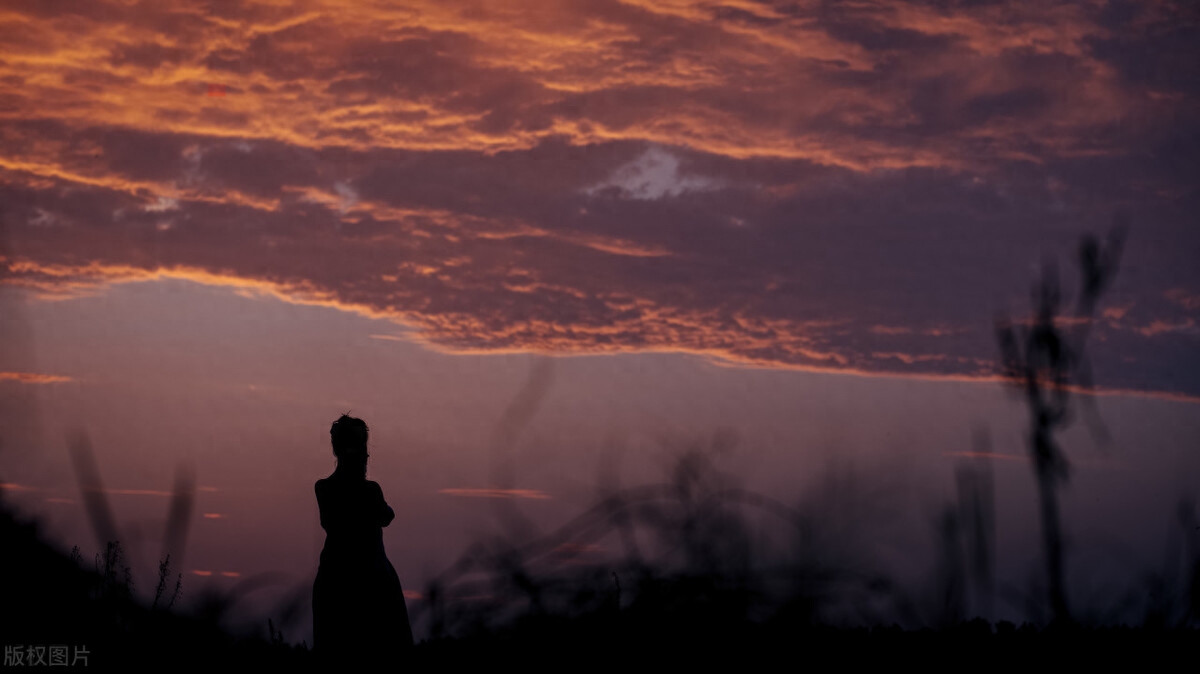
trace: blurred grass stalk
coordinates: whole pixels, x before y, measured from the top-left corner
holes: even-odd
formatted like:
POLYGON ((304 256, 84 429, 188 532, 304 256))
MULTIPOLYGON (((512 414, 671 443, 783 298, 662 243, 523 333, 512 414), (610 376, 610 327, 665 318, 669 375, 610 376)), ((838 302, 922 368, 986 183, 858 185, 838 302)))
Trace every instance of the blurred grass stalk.
POLYGON ((996 333, 1001 353, 1000 371, 1005 378, 1023 392, 1031 417, 1029 442, 1037 481, 1047 582, 1047 599, 1054 624, 1071 623, 1064 573, 1063 533, 1057 491, 1069 477, 1068 461, 1055 440, 1055 435, 1070 422, 1069 393, 1072 387, 1088 395, 1092 385, 1085 347, 1097 303, 1115 276, 1125 237, 1126 224, 1119 218, 1103 245, 1091 235, 1085 236, 1080 245, 1079 260, 1082 282, 1074 317, 1066 323, 1079 327, 1074 335, 1060 328, 1058 316, 1062 302, 1057 268, 1051 259, 1044 264, 1041 277, 1033 286, 1034 315, 1030 326, 1014 325, 1005 317, 997 321, 996 333))

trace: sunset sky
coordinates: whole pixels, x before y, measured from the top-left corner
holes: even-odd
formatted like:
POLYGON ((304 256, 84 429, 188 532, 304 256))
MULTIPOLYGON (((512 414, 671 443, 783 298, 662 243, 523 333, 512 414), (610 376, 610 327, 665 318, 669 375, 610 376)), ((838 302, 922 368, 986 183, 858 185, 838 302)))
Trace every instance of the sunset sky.
MULTIPOLYGON (((990 453, 1011 457, 1011 489, 1032 490, 1024 454, 1025 412, 995 378, 997 316, 1025 317, 1042 262, 1056 259, 1068 301, 1080 287, 1075 263, 1080 236, 1129 222, 1116 282, 1102 300, 1089 345, 1101 413, 1115 440, 1093 463, 1099 494, 1123 483, 1129 495, 1086 505, 1093 522, 1142 509, 1165 528, 1170 499, 1196 491, 1200 418, 1200 5, 1184 0, 1131 2, 627 0, 374 2, 3 0, 0 4, 0 416, 0 476, 5 495, 36 507, 64 538, 89 536, 66 446, 69 432, 88 432, 119 515, 153 558, 176 466, 193 466, 199 490, 187 568, 216 577, 284 568, 303 581, 321 544, 311 483, 332 469, 327 426, 348 409, 372 426, 372 472, 399 513, 387 542, 406 589, 443 567, 471 537, 494 523, 476 510, 499 496, 524 505, 548 527, 591 502, 602 456, 623 455, 629 481, 656 475, 674 448, 734 430, 741 450, 728 467, 761 488, 784 493, 829 455, 853 446, 868 467, 929 461, 944 473, 914 471, 942 490, 952 489, 952 455, 971 450, 974 430, 990 432, 990 453)), ((1076 426, 1073 447, 1086 455, 1093 439, 1076 426)))

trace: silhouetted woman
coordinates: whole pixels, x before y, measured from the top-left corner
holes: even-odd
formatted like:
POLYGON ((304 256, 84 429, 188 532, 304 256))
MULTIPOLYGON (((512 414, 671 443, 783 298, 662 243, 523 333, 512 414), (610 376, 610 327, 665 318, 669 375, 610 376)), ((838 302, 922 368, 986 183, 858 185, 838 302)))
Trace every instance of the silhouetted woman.
POLYGON ((412 645, 411 629, 399 579, 384 550, 381 530, 394 519, 394 511, 386 504, 379 484, 366 479, 368 427, 362 420, 343 414, 330 428, 333 452, 337 459, 336 469, 330 476, 315 483, 321 525, 327 533, 313 590, 314 650, 324 663, 343 665, 350 663, 373 664, 394 664, 405 648, 412 645))

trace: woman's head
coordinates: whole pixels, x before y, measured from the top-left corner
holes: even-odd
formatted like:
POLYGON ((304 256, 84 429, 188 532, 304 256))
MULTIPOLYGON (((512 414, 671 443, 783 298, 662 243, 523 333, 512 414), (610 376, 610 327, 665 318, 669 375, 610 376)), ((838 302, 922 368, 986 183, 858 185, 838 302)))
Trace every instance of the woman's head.
POLYGON ((367 461, 368 428, 363 420, 343 414, 331 426, 330 433, 333 452, 338 461, 338 467, 342 470, 349 470, 354 473, 361 471, 365 477, 367 461))

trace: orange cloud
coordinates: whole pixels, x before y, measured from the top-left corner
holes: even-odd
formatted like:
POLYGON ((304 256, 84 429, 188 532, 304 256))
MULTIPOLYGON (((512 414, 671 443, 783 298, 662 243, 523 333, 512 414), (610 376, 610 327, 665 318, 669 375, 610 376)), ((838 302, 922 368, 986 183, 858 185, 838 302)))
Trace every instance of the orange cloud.
POLYGON ((1104 308, 1101 313, 1102 317, 1110 321, 1119 321, 1132 309, 1133 305, 1132 303, 1118 306, 1112 306, 1104 308))
POLYGON ((880 352, 872 352, 872 357, 885 360, 892 359, 898 360, 903 363, 909 365, 920 362, 927 362, 945 360, 949 357, 943 354, 911 354, 892 352, 888 353, 880 352))
POLYGON ((982 458, 1002 460, 1029 461, 1028 457, 1019 455, 993 452, 977 451, 957 451, 953 452, 943 452, 942 455, 949 457, 974 458, 982 458))
POLYGON ((139 489, 113 489, 105 488, 102 493, 113 495, 126 495, 149 496, 158 496, 169 497, 173 495, 171 491, 139 489))
POLYGON ((526 489, 471 488, 448 488, 438 490, 438 494, 475 498, 498 498, 509 499, 516 498, 523 499, 544 500, 552 498, 540 490, 526 489))
POLYGON ((1184 288, 1177 287, 1167 291, 1163 294, 1169 300, 1190 311, 1200 309, 1200 293, 1190 293, 1184 288))
MULTIPOLYGON (((997 240, 1036 245, 1045 231, 1021 222, 1087 221, 1080 204, 1114 190, 1087 182, 1115 172, 1103 162, 1154 155, 1195 106, 1196 97, 1151 62, 1173 20, 1158 4, 1137 7, 1120 31, 1097 4, 990 3, 943 6, 875 1, 782 7, 746 0, 629 0, 607 3, 506 3, 485 10, 460 2, 337 3, 319 0, 297 7, 261 2, 140 6, 97 0, 79 11, 51 12, 36 2, 4 11, 0 75, 0 186, 5 194, 3 284, 25 288, 44 300, 82 298, 111 284, 177 278, 395 321, 430 348, 457 353, 524 351, 567 353, 685 352, 727 365, 990 382, 994 345, 986 328, 973 333, 980 298, 1001 296, 997 284, 965 282, 1014 259, 997 240)), ((1123 205, 1153 194, 1185 199, 1191 182, 1139 170, 1134 194, 1111 197, 1123 205)), ((1192 329, 1172 316, 1154 315, 1129 339, 1192 329)), ((1178 287, 1165 298, 1191 311, 1195 290, 1178 287)))
POLYGON ((1135 331, 1146 337, 1153 337, 1164 334, 1175 333, 1183 333, 1196 334, 1198 331, 1194 320, 1190 318, 1185 320, 1176 322, 1161 320, 1156 320, 1147 325, 1135 328, 1135 331))
POLYGON ((39 488, 26 485, 22 485, 17 483, 0 483, 0 489, 10 491, 28 492, 35 491, 39 491, 39 488))
MULTIPOLYGON (((1076 122, 1104 123, 1131 106, 1112 73, 1090 60, 1089 39, 1109 37, 1088 8, 1015 4, 947 10, 888 3, 856 3, 841 10, 846 20, 963 45, 911 67, 912 77, 952 76, 966 84, 963 96, 991 95, 1021 86, 1003 58, 1018 51, 1075 58, 1089 65, 1076 79, 1063 78, 1055 114, 1025 120, 1019 128, 997 119, 948 143, 908 144, 818 128, 831 117, 850 130, 887 121, 902 125, 910 115, 903 91, 886 85, 870 91, 836 84, 841 76, 870 77, 898 54, 843 34, 818 13, 780 12, 754 2, 623 2, 608 6, 517 4, 479 14, 458 1, 347 5, 326 0, 309 3, 304 11, 258 3, 232 3, 211 9, 163 5, 151 11, 106 2, 105 20, 9 10, 5 20, 25 34, 22 40, 10 40, 0 70, 12 106, 76 127, 101 125, 191 136, 250 139, 310 148, 502 151, 529 148, 554 135, 582 144, 619 140, 649 141, 735 157, 788 157, 863 170, 879 167, 963 165, 961 145, 982 137, 1017 148, 1031 136, 1068 152, 1085 137, 1055 122, 1067 113, 1076 122), (716 95, 737 90, 743 109, 732 109, 716 95)), ((80 181, 112 179, 47 161, 26 171, 80 181)), ((151 181, 123 186, 134 191, 168 187, 151 181)))
POLYGON ((0 381, 9 380, 27 384, 41 384, 58 383, 72 381, 74 379, 68 376, 21 372, 0 372, 0 381))

